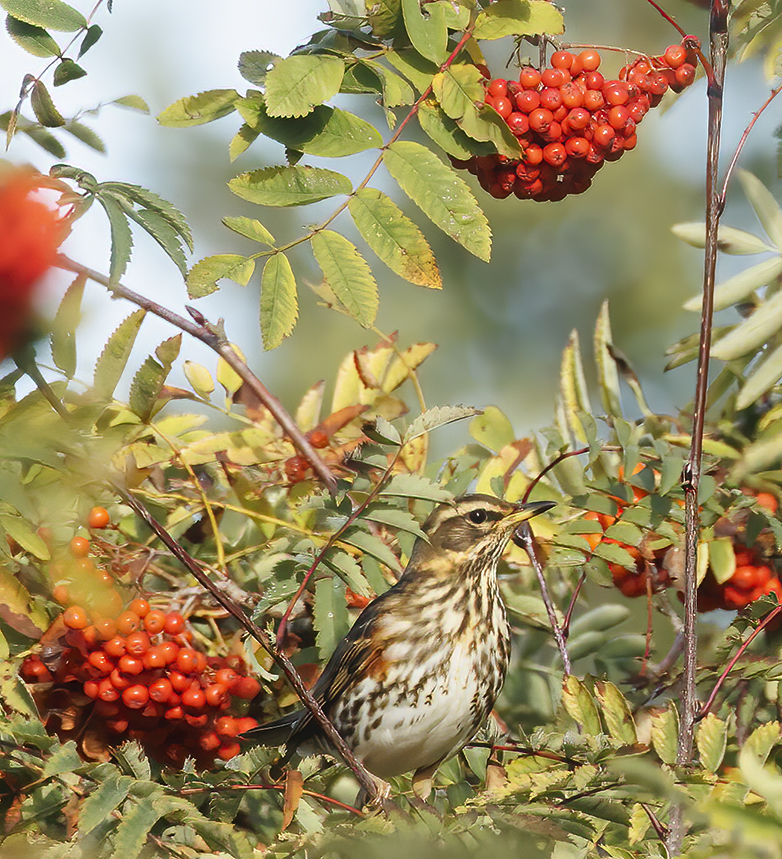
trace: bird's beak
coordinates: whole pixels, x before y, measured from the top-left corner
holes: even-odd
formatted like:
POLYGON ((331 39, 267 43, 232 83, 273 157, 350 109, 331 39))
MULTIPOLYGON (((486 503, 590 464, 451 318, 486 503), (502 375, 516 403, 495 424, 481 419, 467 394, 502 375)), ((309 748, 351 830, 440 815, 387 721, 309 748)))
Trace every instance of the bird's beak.
POLYGON ((518 505, 516 509, 508 515, 505 521, 509 525, 515 526, 538 515, 546 512, 556 506, 556 502, 550 501, 534 501, 518 505))

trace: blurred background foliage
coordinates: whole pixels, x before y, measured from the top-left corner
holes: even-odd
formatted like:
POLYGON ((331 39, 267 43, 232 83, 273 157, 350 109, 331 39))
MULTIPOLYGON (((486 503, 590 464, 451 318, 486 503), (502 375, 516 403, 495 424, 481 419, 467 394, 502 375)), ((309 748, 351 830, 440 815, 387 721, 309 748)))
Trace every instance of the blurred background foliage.
MULTIPOLYGON (((690 365, 663 376, 665 346, 696 329, 697 318, 679 308, 699 288, 701 255, 671 235, 670 224, 701 219, 705 133, 704 82, 647 119, 634 154, 600 173, 589 193, 546 204, 488 198, 471 179, 494 233, 493 257, 488 267, 428 225, 423 228, 442 268, 443 291, 415 288, 385 269, 376 270, 382 299, 377 325, 385 333, 400 329, 406 342, 431 339, 441 347, 421 372, 428 403, 500 404, 521 434, 550 420, 561 352, 573 327, 588 338, 603 299, 609 298, 617 346, 630 357, 644 384, 653 410, 669 412, 690 400, 694 374, 690 365)), ((223 10, 201 0, 183 6, 140 2, 116 5, 103 37, 87 58, 90 75, 56 92, 62 112, 106 102, 133 91, 150 104, 150 117, 111 107, 94 125, 107 140, 105 157, 74 141, 65 161, 94 173, 99 181, 114 179, 151 187, 182 210, 194 228, 196 260, 213 253, 246 252, 247 243, 220 225, 223 215, 256 215, 258 210, 232 196, 225 184, 237 172, 281 162, 282 146, 263 139, 231 165, 226 149, 236 129, 235 117, 189 131, 160 127, 152 117, 181 96, 212 87, 244 87, 235 63, 242 50, 267 49, 285 55, 319 28, 320 0, 296 0, 291 4, 235 2, 223 10)), ((324 310, 304 290, 298 332, 276 350, 263 354, 257 317, 257 275, 246 289, 225 280, 219 293, 198 302, 208 318, 227 317, 231 339, 242 344, 251 366, 290 409, 318 378, 332 378, 346 351, 376 340, 350 320, 324 310)), ((621 45, 654 53, 676 40, 673 30, 647 3, 599 0, 566 4, 567 40, 584 44, 621 45)), ((139 238, 126 284, 177 309, 185 303, 185 290, 175 270, 146 236, 139 238)), ((726 100, 725 152, 731 151, 750 115, 767 93, 760 64, 731 67, 726 100)), ((79 376, 88 377, 107 331, 120 321, 124 309, 93 288, 87 292, 86 321, 95 332, 92 347, 81 348, 79 376)), ((94 210, 64 250, 102 272, 108 268, 108 230, 102 213, 94 210)), ((6 37, 0 56, 0 101, 13 105, 23 74, 46 64, 25 54, 6 37)), ((743 164, 774 190, 774 164, 769 156, 774 117, 763 117, 745 152, 743 164)), ((304 218, 313 221, 330 210, 327 202, 306 210, 266 210, 263 221, 280 240, 298 235, 304 218)), ((684 0, 670 0, 669 10, 687 31, 705 39, 708 12, 684 0)), ((18 134, 8 155, 45 171, 55 160, 18 134)), ((382 111, 367 99, 342 95, 335 101, 384 129, 382 111)), ((741 193, 732 195, 724 223, 754 229, 754 217, 741 193)), ((501 75, 510 54, 509 40, 486 44, 491 71, 501 75)), ((168 333, 164 325, 151 320, 135 347, 141 356, 168 333)), ((310 158, 310 163, 347 168, 357 181, 375 156, 364 152, 345 166, 310 158)), ((301 282, 318 277, 311 255, 301 252, 292 261, 301 282)), ((463 428, 438 433, 434 444, 442 452, 465 438, 463 428)), ((379 186, 409 211, 397 188, 381 179, 379 186)), ((44 315, 60 295, 64 282, 52 283, 44 315)), ((355 240, 347 214, 335 226, 355 240)), ((625 62, 621 53, 606 62, 610 69, 625 62)), ((212 361, 194 345, 194 360, 212 361)), ((726 265, 717 279, 733 273, 726 265)))

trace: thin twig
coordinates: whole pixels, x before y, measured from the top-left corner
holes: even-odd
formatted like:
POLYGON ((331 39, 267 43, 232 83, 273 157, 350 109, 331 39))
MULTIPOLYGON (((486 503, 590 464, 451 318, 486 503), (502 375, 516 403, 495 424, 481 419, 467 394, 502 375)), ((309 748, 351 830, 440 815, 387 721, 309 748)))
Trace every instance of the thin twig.
POLYGON ((535 487, 545 475, 563 461, 568 458, 588 453, 590 449, 588 446, 574 451, 570 451, 561 453, 542 469, 538 475, 533 479, 527 488, 522 499, 522 503, 526 503, 529 499, 531 493, 535 487))
POLYGON ((718 693, 725 681, 728 675, 737 662, 760 632, 768 626, 772 620, 778 616, 782 610, 782 605, 779 605, 763 618, 762 622, 759 624, 742 644, 734 656, 727 665, 718 679, 709 697, 700 710, 697 716, 698 720, 704 718, 710 710, 718 693))
POLYGON ((361 786, 374 801, 378 796, 378 790, 375 781, 355 756, 304 684, 300 676, 286 655, 277 648, 270 635, 247 617, 242 609, 206 576, 199 565, 137 499, 120 486, 114 484, 113 489, 157 535, 161 541, 211 595, 221 605, 251 634, 272 657, 279 666, 305 707, 309 711, 336 751, 355 775, 361 786))
POLYGON ((299 452, 308 462, 332 495, 336 493, 337 487, 336 478, 315 450, 277 397, 272 394, 239 356, 228 341, 219 336, 214 326, 209 323, 201 313, 191 308, 187 308, 194 320, 189 320, 126 287, 119 282, 113 283, 104 275, 60 254, 57 265, 61 268, 83 275, 108 288, 113 294, 129 301, 161 318, 202 342, 223 358, 226 362, 242 379, 269 411, 299 452))
MULTIPOLYGON (((206 792, 220 792, 244 790, 271 790, 284 792, 286 786, 277 784, 263 783, 254 783, 250 784, 241 784, 208 786, 193 788, 183 788, 178 792, 182 795, 189 795, 206 792)), ((338 808, 349 812, 359 817, 365 816, 363 811, 355 807, 323 794, 304 788, 303 794, 314 798, 324 803, 332 805, 338 808)))
POLYGON ((571 673, 571 664, 567 649, 565 637, 557 619, 556 612, 549 593, 542 565, 537 555, 534 543, 534 536, 528 522, 523 522, 516 530, 515 534, 518 538, 518 543, 527 553, 535 570, 539 582, 542 598, 544 602, 557 646, 559 650, 563 665, 563 671, 566 676, 571 673))
POLYGON ((566 640, 569 636, 569 631, 572 614, 576 605, 578 596, 586 578, 586 573, 582 572, 571 597, 571 599, 563 621, 562 630, 566 640))

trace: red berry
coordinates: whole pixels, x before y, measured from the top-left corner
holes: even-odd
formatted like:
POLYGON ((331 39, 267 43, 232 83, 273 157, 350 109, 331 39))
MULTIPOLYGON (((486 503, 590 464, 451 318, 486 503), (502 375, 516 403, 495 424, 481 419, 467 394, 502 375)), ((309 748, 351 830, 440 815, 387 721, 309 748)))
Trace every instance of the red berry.
POLYGON ((592 113, 598 111, 604 107, 605 103, 605 99, 601 90, 588 90, 584 95, 584 108, 592 113))
POLYGON ((82 558, 87 556, 90 550, 90 542, 85 537, 77 536, 70 541, 69 547, 72 555, 76 558, 82 558))
POLYGON ((165 663, 168 665, 175 662, 180 648, 176 642, 170 641, 164 641, 156 648, 164 655, 165 663))
POLYGON ((609 81, 603 87, 603 95, 607 103, 613 106, 626 104, 629 100, 629 91, 627 86, 624 82, 618 81, 609 81))
POLYGON ((139 631, 128 634, 125 641, 127 653, 136 656, 140 656, 150 649, 150 642, 149 635, 145 632, 139 631))
POLYGON ((127 635, 138 630, 141 623, 141 617, 133 611, 124 611, 117 617, 117 628, 120 633, 124 635, 127 635))
POLYGON ((220 747, 221 741, 217 734, 213 731, 211 731, 201 735, 199 739, 199 746, 205 751, 213 751, 220 747))
POLYGON ((233 743, 225 744, 220 747, 217 753, 218 757, 225 761, 229 760, 237 755, 241 752, 241 747, 239 743, 235 742, 233 743))
POLYGON ((149 699, 149 691, 147 687, 141 684, 135 684, 125 689, 122 693, 122 698, 124 705, 131 709, 140 709, 146 706, 149 699))
POLYGON ((181 698, 182 706, 197 710, 203 708, 206 704, 206 698, 204 692, 197 683, 194 683, 182 692, 181 698))
POLYGON ((513 109, 513 105, 510 99, 504 96, 498 97, 493 100, 493 107, 503 118, 507 118, 511 113, 513 109))
POLYGON ((151 700, 160 703, 167 703, 172 695, 173 689, 171 682, 166 678, 160 678, 152 683, 149 688, 149 696, 151 700))
POLYGON ((527 116, 523 113, 517 111, 510 114, 506 121, 512 133, 516 136, 520 136, 526 133, 529 129, 529 122, 527 116))
POLYGON ((557 51, 552 54, 550 60, 551 66, 558 69, 570 69, 574 59, 574 55, 567 51, 561 50, 563 51, 557 51))
MULTIPOLYGON (((492 98, 503 97, 507 94, 507 81, 503 79, 495 79, 490 82, 487 91, 492 98)), ((312 437, 309 438, 312 444, 312 437)))
POLYGON ((695 67, 689 63, 685 63, 676 69, 675 74, 677 84, 682 87, 689 86, 694 81, 696 73, 695 67))
POLYGON ((99 682, 95 680, 89 680, 84 683, 83 690, 88 697, 92 699, 97 699, 99 692, 99 682))
POLYGON ((593 49, 588 49, 581 52, 578 57, 585 72, 593 72, 600 66, 601 60, 599 52, 593 49))
POLYGON ((670 45, 665 51, 663 55, 663 60, 670 68, 675 69, 679 68, 687 59, 687 50, 680 44, 670 45))
POLYGON ((185 621, 182 615, 177 612, 169 612, 166 617, 164 628, 165 632, 170 635, 175 635, 181 633, 184 629, 185 625, 185 621))
POLYGON ((176 663, 177 667, 182 673, 187 674, 196 671, 198 664, 198 656, 196 651, 191 648, 182 648, 177 655, 176 663))
POLYGON ((149 649, 143 653, 142 660, 145 668, 151 670, 165 667, 167 663, 165 651, 159 646, 149 647, 149 649))
POLYGON ((516 106, 521 113, 529 113, 540 106, 540 95, 536 90, 526 89, 518 93, 515 97, 516 106))
POLYGON ((166 616, 164 612, 157 610, 150 610, 144 618, 143 623, 144 629, 150 634, 157 634, 163 631, 165 624, 166 616))
POLYGON ((536 144, 530 144, 524 152, 524 162, 529 165, 534 166, 540 164, 543 159, 543 148, 536 144))
POLYGON ((108 675, 115 667, 113 662, 111 661, 103 650, 100 650, 90 653, 87 660, 90 666, 92 667, 102 674, 108 675))
POLYGON ((109 678, 111 683, 116 689, 121 691, 129 686, 131 682, 116 668, 110 672, 109 678))
POLYGON ((214 683, 207 686, 204 691, 206 702, 209 706, 218 707, 222 704, 229 702, 229 694, 228 687, 220 683, 214 683))
POLYGON ((613 106, 608 112, 608 119, 609 125, 616 130, 619 130, 625 127, 630 119, 630 114, 626 107, 620 106, 613 106))
POLYGON ((234 737, 238 735, 240 729, 238 722, 239 720, 231 716, 222 716, 215 720, 215 730, 220 736, 227 737, 234 737))
POLYGON ((71 606, 64 611, 63 616, 63 623, 70 629, 81 630, 85 628, 89 625, 89 618, 85 610, 79 606, 71 606))
POLYGON ((175 706, 168 709, 164 715, 164 719, 171 721, 178 721, 184 719, 184 712, 181 706, 175 706))
POLYGON ((559 87, 566 83, 565 71, 557 68, 546 68, 541 74, 541 81, 544 87, 559 87))
POLYGON ((549 127, 553 121, 553 116, 551 111, 543 108, 539 108, 529 113, 529 119, 530 129, 536 132, 541 133, 545 132, 549 127))
POLYGON ((533 89, 540 85, 541 81, 541 73, 533 67, 529 66, 521 69, 519 79, 520 84, 527 89, 533 89))
POLYGON ((89 529, 101 529, 105 528, 109 525, 111 520, 108 511, 102 507, 97 506, 92 508, 88 515, 87 522, 89 529))
POLYGON ((150 604, 146 599, 140 598, 136 598, 129 604, 128 609, 140 618, 144 618, 150 610, 150 604))
POLYGON ((108 702, 118 701, 120 694, 116 687, 112 684, 111 680, 107 677, 98 682, 98 697, 101 701, 108 702))
POLYGON ((543 152, 543 157, 546 162, 552 166, 559 168, 564 164, 567 159, 567 154, 564 144, 557 142, 553 142, 544 147, 543 152))
POLYGON ((604 124, 600 124, 594 131, 592 141, 596 147, 605 148, 610 146, 615 137, 615 131, 610 125, 604 124))
POLYGON ((124 674, 137 675, 142 673, 144 669, 143 661, 137 657, 127 654, 125 654, 119 658, 118 665, 119 670, 124 674))
POLYGON ((168 676, 173 688, 176 693, 182 693, 191 686, 192 679, 186 675, 176 670, 170 670, 168 676))
MULTIPOLYGON (((327 448, 329 444, 329 437, 323 430, 313 430, 308 436, 311 445, 317 449, 327 448)), ((502 83, 506 83, 504 80, 502 83)))
POLYGON ((238 678, 231 691, 234 696, 242 699, 249 700, 255 697, 261 691, 261 685, 255 678, 246 676, 238 678))
MULTIPOLYGON (((590 147, 589 141, 582 137, 569 137, 565 143, 565 148, 568 155, 574 158, 584 158, 588 155, 590 147)), ((598 534, 584 536, 591 536, 600 538, 598 534)))
POLYGON ((107 655, 116 659, 124 655, 126 651, 125 639, 119 636, 115 636, 104 643, 103 648, 107 655))
POLYGON ((554 111, 562 105, 562 94, 560 89, 555 87, 545 87, 540 94, 540 107, 553 111, 554 111))

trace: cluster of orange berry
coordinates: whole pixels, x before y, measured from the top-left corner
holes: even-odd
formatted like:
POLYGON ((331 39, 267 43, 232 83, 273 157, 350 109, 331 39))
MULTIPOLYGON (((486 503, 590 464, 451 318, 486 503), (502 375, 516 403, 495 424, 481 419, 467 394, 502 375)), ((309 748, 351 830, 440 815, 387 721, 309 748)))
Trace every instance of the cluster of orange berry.
MULTIPOLYGON (((228 711, 239 709, 234 699, 252 700, 261 690, 258 680, 247 675, 244 661, 237 655, 210 658, 192 646, 193 636, 180 612, 157 610, 146 599, 136 598, 123 610, 121 594, 112 588, 120 603, 119 612, 106 611, 107 601, 100 596, 87 601, 98 609, 74 601, 73 583, 69 593, 59 593, 60 601, 71 603, 43 637, 42 657, 36 654, 25 657, 19 672, 26 682, 47 685, 37 690, 43 711, 56 709, 45 705, 64 690, 68 706, 79 707, 79 698, 88 712, 91 729, 100 731, 99 746, 113 746, 129 738, 140 741, 150 754, 169 765, 179 767, 189 755, 203 768, 212 764, 216 756, 226 761, 241 751, 236 737, 258 724, 254 718, 233 715, 228 711), (75 698, 72 692, 74 682, 84 694, 75 698)), ((76 537, 71 543, 71 553, 79 560, 85 559, 91 545, 86 538, 76 537)), ((93 528, 106 527, 110 521, 104 508, 94 508, 87 522, 93 528)), ((77 591, 85 592, 83 580, 75 579, 77 591)), ((67 734, 55 724, 54 731, 67 734)), ((62 583, 55 588, 69 589, 62 583)))
POLYGON ((606 161, 614 161, 637 145, 636 128, 650 108, 655 107, 669 88, 677 92, 693 82, 697 60, 690 36, 682 44, 669 46, 662 56, 641 58, 623 68, 617 80, 606 80, 599 70, 601 56, 597 50, 587 49, 576 55, 565 50, 552 53, 550 66, 542 70, 529 66, 522 68, 518 80, 487 79, 485 103, 494 108, 506 122, 523 149, 520 159, 499 155, 475 156, 468 161, 451 160, 454 166, 475 174, 483 188, 495 198, 507 198, 512 192, 517 198, 556 202, 569 194, 582 193, 590 187, 593 177, 606 161))
MULTIPOLYGON (((310 464, 303 456, 296 454, 285 461, 284 468, 286 478, 290 484, 299 483, 306 479, 310 464)), ((313 448, 322 449, 329 446, 330 440, 326 432, 319 430, 313 430, 306 435, 313 448)))
POLYGON ((710 570, 707 574, 698 589, 698 611, 706 612, 718 609, 737 610, 745 607, 762 596, 774 593, 782 603, 782 584, 775 570, 764 561, 757 552, 747 548, 735 546, 736 567, 733 576, 719 584, 710 570))

